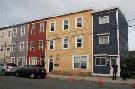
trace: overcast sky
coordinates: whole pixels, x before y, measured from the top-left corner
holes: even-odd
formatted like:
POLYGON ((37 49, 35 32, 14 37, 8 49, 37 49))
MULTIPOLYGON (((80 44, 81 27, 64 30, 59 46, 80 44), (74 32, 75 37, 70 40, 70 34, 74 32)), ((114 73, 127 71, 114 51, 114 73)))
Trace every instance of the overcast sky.
MULTIPOLYGON (((26 21, 38 19, 44 17, 61 14, 64 13, 87 8, 91 8, 91 7, 97 10, 108 8, 116 6, 119 6, 122 11, 125 15, 127 19, 127 20, 131 19, 135 19, 135 0, 0 0, 0 27, 2 27, 12 25, 17 23, 21 23, 26 21)), ((135 27, 131 27, 133 28, 129 28, 129 50, 135 50, 135 31, 135 27)), ((129 25, 133 25, 135 24, 135 20, 130 20, 132 21, 129 21, 129 25)))

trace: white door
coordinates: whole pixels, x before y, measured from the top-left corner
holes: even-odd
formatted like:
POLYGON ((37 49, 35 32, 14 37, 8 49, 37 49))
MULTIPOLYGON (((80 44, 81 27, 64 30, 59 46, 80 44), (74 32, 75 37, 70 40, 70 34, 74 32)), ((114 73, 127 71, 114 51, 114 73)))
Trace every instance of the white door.
POLYGON ((116 58, 111 58, 110 61, 110 69, 111 67, 110 71, 110 75, 113 76, 113 70, 112 66, 115 61, 116 63, 116 58))

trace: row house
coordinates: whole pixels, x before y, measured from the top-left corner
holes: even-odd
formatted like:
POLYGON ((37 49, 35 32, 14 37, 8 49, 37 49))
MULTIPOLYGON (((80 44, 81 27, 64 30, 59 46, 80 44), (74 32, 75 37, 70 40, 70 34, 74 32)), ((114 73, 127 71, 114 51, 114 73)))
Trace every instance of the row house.
POLYGON ((0 61, 5 61, 10 62, 11 50, 12 36, 12 26, 8 26, 10 27, 4 27, 0 29, 0 61))
POLYGON ((28 24, 28 36, 27 40, 28 38, 28 42, 27 57, 27 64, 34 65, 40 64, 44 63, 45 57, 45 51, 46 47, 45 49, 46 45, 45 47, 46 43, 46 26, 47 22, 44 18, 43 20, 37 20, 26 23, 28 24))
POLYGON ((113 70, 111 66, 116 61, 118 65, 118 76, 120 76, 120 68, 122 61, 126 59, 128 55, 128 25, 126 19, 120 9, 116 7, 116 8, 107 9, 100 11, 96 11, 96 12, 91 9, 87 9, 85 10, 68 13, 62 15, 49 17, 44 19, 36 20, 12 26, 0 28, 0 60, 3 61, 11 62, 15 63, 19 66, 28 65, 36 65, 40 64, 45 65, 47 72, 58 74, 75 75, 95 75, 108 76, 112 76, 113 70))
POLYGON ((28 34, 27 30, 28 32, 28 27, 26 23, 22 24, 19 24, 12 27, 12 39, 11 43, 12 41, 11 46, 11 62, 14 63, 15 63, 19 66, 24 66, 26 64, 26 60, 27 46, 27 39, 28 35, 27 32, 28 34))
POLYGON ((116 62, 118 65, 118 76, 120 76, 120 66, 122 63, 122 61, 126 59, 128 55, 128 25, 127 21, 122 13, 119 8, 110 8, 112 9, 107 9, 102 11, 98 11, 93 13, 93 75, 99 75, 108 76, 113 75, 113 68, 111 67, 114 62, 116 62))
POLYGON ((59 74, 79 74, 79 75, 83 74, 90 75, 92 71, 92 31, 92 10, 88 9, 89 10, 85 10, 62 15, 58 16, 51 17, 47 18, 47 23, 46 36, 47 40, 46 59, 46 68, 48 72, 59 74))

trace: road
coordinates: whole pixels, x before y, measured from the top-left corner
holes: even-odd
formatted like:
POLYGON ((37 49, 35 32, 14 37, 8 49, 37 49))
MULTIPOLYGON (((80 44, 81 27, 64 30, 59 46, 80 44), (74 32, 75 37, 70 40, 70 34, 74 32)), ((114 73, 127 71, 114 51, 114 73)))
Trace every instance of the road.
POLYGON ((102 85, 101 88, 97 82, 90 82, 82 80, 77 80, 79 81, 75 80, 71 81, 71 80, 53 79, 55 78, 41 79, 35 79, 25 78, 10 76, 1 76, 0 74, 0 89, 133 89, 131 85, 125 84, 117 84, 107 83, 103 83, 103 87, 102 85))

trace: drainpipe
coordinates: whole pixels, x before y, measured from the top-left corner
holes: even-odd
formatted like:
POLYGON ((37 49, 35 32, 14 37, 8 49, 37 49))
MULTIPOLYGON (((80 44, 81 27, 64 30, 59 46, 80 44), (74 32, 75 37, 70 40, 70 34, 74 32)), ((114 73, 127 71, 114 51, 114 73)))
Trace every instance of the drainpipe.
POLYGON ((119 38, 119 27, 118 14, 118 9, 116 12, 116 16, 117 28, 117 37, 118 49, 118 59, 117 57, 118 70, 117 76, 120 77, 120 49, 119 45, 120 47, 119 38))

